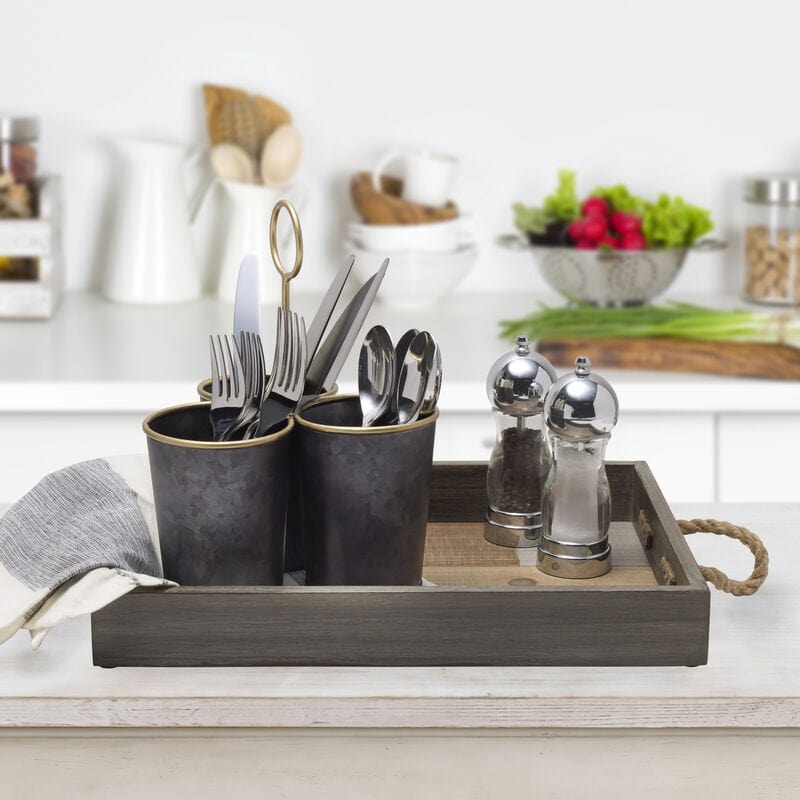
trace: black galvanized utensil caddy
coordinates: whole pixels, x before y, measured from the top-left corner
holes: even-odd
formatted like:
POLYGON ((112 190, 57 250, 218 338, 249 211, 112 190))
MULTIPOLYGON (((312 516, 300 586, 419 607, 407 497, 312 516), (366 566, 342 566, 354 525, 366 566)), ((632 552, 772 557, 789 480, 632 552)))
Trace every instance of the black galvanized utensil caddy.
POLYGON ((92 615, 93 663, 100 666, 587 666, 701 665, 708 660, 709 590, 665 500, 645 462, 613 462, 606 465, 612 496, 611 542, 615 567, 603 578, 576 582, 540 574, 529 556, 484 542, 482 534, 485 505, 486 464, 435 464, 433 471, 424 575, 435 587, 185 587, 163 590, 139 589, 92 615))

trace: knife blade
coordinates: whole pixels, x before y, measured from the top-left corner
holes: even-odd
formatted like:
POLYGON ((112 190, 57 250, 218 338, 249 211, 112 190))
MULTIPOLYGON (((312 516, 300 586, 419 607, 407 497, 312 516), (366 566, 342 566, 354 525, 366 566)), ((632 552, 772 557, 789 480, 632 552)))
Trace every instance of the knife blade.
POLYGON ((308 366, 310 366, 315 356, 331 317, 355 262, 355 256, 350 255, 344 266, 340 269, 327 291, 314 317, 307 333, 308 366))
POLYGON ((336 380, 350 352, 376 296, 390 261, 387 257, 383 262, 381 267, 359 290, 342 313, 319 349, 306 374, 306 392, 303 398, 303 402, 330 388, 336 380))
POLYGON ((259 276, 259 256, 255 253, 248 253, 242 259, 239 270, 235 296, 233 329, 235 340, 238 344, 241 340, 241 333, 247 331, 261 335, 261 310, 259 276))

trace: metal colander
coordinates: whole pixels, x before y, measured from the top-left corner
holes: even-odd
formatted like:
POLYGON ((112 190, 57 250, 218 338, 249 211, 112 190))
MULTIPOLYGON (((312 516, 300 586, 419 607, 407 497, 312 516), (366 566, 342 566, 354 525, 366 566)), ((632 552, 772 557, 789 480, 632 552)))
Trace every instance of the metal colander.
POLYGON ((533 254, 546 281, 553 289, 566 297, 597 306, 612 307, 642 305, 648 303, 668 288, 674 281, 691 249, 705 251, 719 249, 725 245, 712 239, 696 244, 692 247, 660 250, 623 251, 607 250, 585 250, 569 247, 536 246, 529 244, 518 235, 501 236, 498 243, 516 250, 528 250, 533 254))

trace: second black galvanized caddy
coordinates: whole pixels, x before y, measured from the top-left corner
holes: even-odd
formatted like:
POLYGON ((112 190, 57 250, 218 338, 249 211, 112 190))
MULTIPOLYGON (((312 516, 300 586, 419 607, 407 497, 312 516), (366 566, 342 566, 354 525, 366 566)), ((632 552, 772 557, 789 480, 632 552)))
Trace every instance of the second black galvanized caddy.
POLYGON ((92 615, 93 660, 99 666, 592 666, 701 665, 708 660, 709 590, 663 496, 645 462, 608 463, 607 468, 612 497, 611 543, 615 568, 604 577, 576 582, 541 574, 524 552, 495 546, 483 541, 486 464, 434 464, 424 574, 435 586, 407 587, 182 587, 164 590, 137 590, 92 615))

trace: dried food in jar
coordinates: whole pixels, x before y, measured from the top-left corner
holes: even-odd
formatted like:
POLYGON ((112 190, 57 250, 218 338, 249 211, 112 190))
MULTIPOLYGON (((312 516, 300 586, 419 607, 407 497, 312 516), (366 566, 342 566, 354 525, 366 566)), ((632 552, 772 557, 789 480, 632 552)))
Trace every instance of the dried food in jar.
POLYGON ((785 228, 771 229, 764 225, 755 225, 745 229, 745 252, 746 270, 744 288, 746 296, 751 299, 764 302, 791 303, 800 301, 800 230, 785 228))

